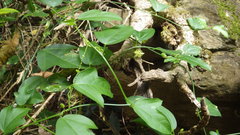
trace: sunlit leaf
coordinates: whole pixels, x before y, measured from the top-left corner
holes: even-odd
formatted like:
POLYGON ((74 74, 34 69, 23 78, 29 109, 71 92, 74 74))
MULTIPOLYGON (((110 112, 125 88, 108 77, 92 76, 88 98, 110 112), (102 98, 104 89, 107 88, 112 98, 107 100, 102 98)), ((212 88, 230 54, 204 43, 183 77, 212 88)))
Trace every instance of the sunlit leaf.
POLYGON ((63 117, 58 119, 56 125, 56 135, 94 135, 94 133, 90 130, 93 129, 97 129, 97 127, 94 123, 93 121, 86 117, 82 115, 72 114, 68 114, 63 117))
POLYGON ((15 131, 17 127, 25 123, 25 119, 23 117, 27 114, 30 109, 26 108, 13 108, 12 106, 8 106, 8 107, 3 108, 0 113, 0 129, 4 134, 8 134, 15 131))
POLYGON ((225 27, 223 26, 225 25, 217 25, 212 28, 212 29, 216 31, 221 33, 225 38, 229 38, 229 35, 225 27))
POLYGON ((59 5, 64 1, 62 0, 38 0, 41 2, 46 5, 51 7, 55 7, 59 5))
POLYGON ((193 56, 197 56, 200 55, 201 49, 201 47, 194 45, 189 44, 185 44, 182 49, 182 54, 193 56))
MULTIPOLYGON (((220 135, 218 132, 210 131, 209 134, 212 135, 220 135)), ((235 134, 230 134, 233 135, 235 134)), ((229 133, 228 135, 230 135, 229 133)), ((239 132, 239 134, 240 134, 240 133, 239 132)), ((236 135, 237 135, 237 134, 236 133, 236 135)))
POLYGON ((201 18, 195 17, 193 18, 188 18, 187 21, 190 27, 194 30, 203 30, 207 28, 208 28, 208 26, 206 20, 201 18))
POLYGON ((103 30, 104 31, 94 32, 94 33, 97 39, 102 43, 106 45, 116 44, 117 43, 121 42, 125 40, 133 34, 134 30, 134 29, 130 26, 118 25, 120 26, 115 26, 111 28, 103 30))
POLYGON ((95 68, 89 68, 79 72, 74 78, 73 81, 73 85, 75 89, 89 98, 96 102, 101 106, 103 107, 104 101, 102 95, 105 95, 112 98, 113 96, 112 92, 111 92, 109 83, 103 78, 98 76, 97 71, 95 68))
POLYGON ((19 11, 15 9, 9 8, 3 8, 1 9, 0 10, 0 15, 8 14, 13 13, 18 13, 19 11))
POLYGON ((194 56, 183 55, 179 55, 178 58, 187 62, 193 67, 195 66, 199 66, 204 69, 207 70, 211 71, 209 70, 211 70, 211 66, 202 60, 203 59, 192 57, 194 56))
MULTIPOLYGON (((156 50, 157 50, 168 55, 172 55, 174 57, 168 57, 167 62, 177 62, 177 58, 178 60, 182 60, 188 62, 192 67, 196 66, 200 66, 202 68, 207 70, 211 70, 211 66, 209 65, 205 62, 199 58, 193 57, 194 56, 189 56, 189 52, 187 53, 188 55, 182 53, 184 52, 180 50, 169 50, 158 47, 153 49, 156 50)), ((194 55, 195 54, 199 53, 195 50, 198 50, 195 47, 194 51, 195 49, 194 55)), ((185 48, 188 49, 190 48, 185 48)), ((186 51, 185 52, 186 54, 186 51)))
POLYGON ((121 21, 122 19, 121 17, 116 14, 109 12, 107 12, 99 10, 91 10, 84 12, 79 15, 78 18, 78 19, 83 20, 98 21, 110 21, 117 20, 121 21))
POLYGON ((169 7, 168 5, 159 3, 157 0, 150 0, 150 2, 154 10, 154 11, 159 12, 163 11, 169 7))

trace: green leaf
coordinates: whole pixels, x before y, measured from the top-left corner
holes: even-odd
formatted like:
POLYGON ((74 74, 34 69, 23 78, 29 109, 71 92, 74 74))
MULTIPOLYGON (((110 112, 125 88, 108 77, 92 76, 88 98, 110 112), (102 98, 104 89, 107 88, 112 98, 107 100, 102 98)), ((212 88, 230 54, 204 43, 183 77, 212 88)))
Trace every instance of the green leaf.
POLYGON ((164 115, 170 124, 171 125, 171 129, 173 132, 175 128, 176 130, 177 124, 176 120, 174 116, 169 110, 162 106, 158 107, 157 110, 163 115, 164 115))
POLYGON ((19 57, 17 55, 13 55, 15 56, 10 57, 7 62, 7 64, 14 65, 18 63, 19 61, 19 57))
MULTIPOLYGON (((56 44, 49 46, 44 49, 40 50, 37 55, 37 59, 38 65, 39 66, 41 70, 46 70, 51 67, 56 65, 61 67, 64 68, 79 68, 81 62, 79 57, 77 53, 71 52, 72 50, 78 48, 76 47, 71 45, 65 44, 56 44)), ((84 65, 80 66, 83 67, 83 66, 84 65)))
POLYGON ((199 58, 196 58, 192 56, 184 55, 179 55, 178 58, 185 61, 189 63, 192 67, 199 66, 204 69, 207 70, 211 71, 211 66, 209 65, 199 58))
POLYGON ((70 84, 65 77, 62 76, 58 74, 53 74, 55 75, 52 75, 47 79, 49 84, 47 85, 43 88, 42 89, 47 92, 56 92, 64 90, 69 86, 70 86, 70 84))
POLYGON ((34 17, 38 17, 43 18, 48 16, 50 15, 42 11, 37 10, 37 11, 32 12, 28 12, 28 13, 24 15, 24 19, 25 18, 29 16, 34 17))
MULTIPOLYGON (((211 102, 211 101, 206 98, 205 97, 205 102, 208 108, 210 116, 221 117, 221 113, 216 105, 211 102)), ((200 103, 201 98, 199 97, 197 99, 200 103)))
POLYGON ((0 21, 0 23, 3 23, 9 21, 16 21, 16 18, 14 17, 5 16, 1 16, 0 21))
POLYGON ((162 106, 162 102, 160 99, 156 98, 147 98, 136 96, 138 97, 132 97, 128 98, 131 104, 131 106, 140 118, 150 127, 159 132, 163 134, 171 134, 176 127, 176 121, 173 115, 167 109, 162 106))
POLYGON ((1 9, 0 10, 0 15, 8 14, 13 13, 18 13, 19 11, 15 9, 9 8, 3 8, 1 9))
POLYGON ((35 10, 35 8, 33 0, 28 0, 27 6, 29 10, 29 11, 34 12, 35 10))
MULTIPOLYGON (((157 50, 162 52, 168 55, 171 55, 176 58, 168 57, 168 60, 165 61, 172 62, 177 62, 177 59, 186 61, 187 62, 193 67, 196 66, 200 66, 202 68, 210 71, 211 70, 211 66, 209 65, 199 58, 195 58, 195 57, 184 54, 183 55, 183 51, 179 50, 168 50, 158 47, 159 48, 155 48, 152 50, 157 50)), ((197 54, 196 52, 193 54, 197 54)), ((189 53, 189 52, 187 53, 188 55, 189 53)), ((186 53, 186 51, 184 52, 186 53)))
POLYGON ((18 90, 19 91, 14 93, 16 100, 17 104, 19 105, 23 105, 27 103, 27 101, 31 99, 31 97, 35 95, 36 97, 36 88, 45 83, 47 83, 46 79, 42 77, 36 76, 32 76, 34 77, 31 77, 25 80, 20 86, 18 90))
POLYGON ((168 5, 159 3, 157 0, 150 0, 150 2, 154 10, 154 11, 159 12, 163 11, 169 7, 168 5))
POLYGON ((82 4, 83 2, 90 1, 88 0, 76 0, 74 1, 73 2, 73 3, 82 4))
POLYGON ((44 101, 44 99, 41 93, 36 91, 37 90, 33 90, 33 92, 28 101, 26 102, 29 104, 36 104, 44 101))
POLYGON ((46 5, 51 7, 55 7, 59 5, 64 1, 62 0, 39 0, 40 2, 46 5))
POLYGON ((134 31, 133 35, 136 39, 138 42, 142 43, 142 41, 145 41, 149 39, 154 35, 155 31, 155 29, 151 28, 150 29, 146 29, 141 31, 134 31))
POLYGON ((94 123, 93 121, 86 117, 82 115, 72 114, 68 114, 63 117, 58 119, 56 125, 56 135, 94 135, 94 133, 89 129, 97 129, 97 127, 94 123))
POLYGON ((229 38, 229 35, 225 27, 223 26, 225 25, 217 25, 212 28, 212 29, 216 31, 221 33, 225 38, 229 38))
MULTIPOLYGON (((218 132, 210 131, 209 134, 212 135, 220 135, 218 132)), ((231 133, 231 135, 232 135, 232 134, 231 133)))
POLYGON ((97 21, 114 21, 112 20, 121 21, 122 19, 122 18, 116 14, 109 12, 107 12, 99 10, 91 10, 84 12, 79 15, 78 18, 78 19, 82 20, 97 21))
POLYGON ((102 43, 106 45, 115 44, 121 42, 125 40, 133 34, 134 30, 131 26, 117 25, 119 26, 115 26, 111 28, 103 30, 104 31, 94 32, 94 33, 97 39, 102 43))
POLYGON ((157 47, 153 49, 156 50, 163 52, 161 53, 165 53, 165 54, 174 56, 179 55, 183 52, 179 50, 170 50, 164 49, 160 47, 157 47))
POLYGON ((189 44, 185 44, 182 49, 182 54, 193 56, 197 56, 200 55, 201 49, 201 47, 189 44))
POLYGON ((0 68, 0 85, 1 83, 4 79, 6 71, 7 71, 5 65, 1 67, 0 68))
POLYGON ((98 71, 94 68, 89 68, 79 72, 74 78, 73 81, 73 85, 76 90, 88 97, 96 102, 101 106, 103 107, 104 103, 104 101, 102 95, 102 94, 112 98, 113 96, 112 92, 110 90, 110 86, 108 82, 103 78, 102 77, 98 77, 97 72, 98 71))
POLYGON ((28 112, 31 109, 25 108, 13 108, 12 106, 8 106, 1 110, 0 115, 0 130, 4 132, 4 134, 8 134, 15 131, 17 127, 25 123, 25 120, 23 118, 28 112))
MULTIPOLYGON (((89 46, 84 46, 86 47, 81 47, 79 51, 79 55, 81 60, 84 64, 96 66, 96 65, 100 65, 105 63, 104 59, 101 56, 95 49, 89 46)), ((112 54, 112 53, 109 49, 105 48, 102 47, 96 44, 92 43, 95 47, 97 49, 101 52, 102 52, 106 59, 109 59, 112 54)))
POLYGON ((201 30, 209 28, 208 27, 206 20, 201 18, 195 17, 193 18, 188 18, 187 21, 190 27, 194 30, 201 30))

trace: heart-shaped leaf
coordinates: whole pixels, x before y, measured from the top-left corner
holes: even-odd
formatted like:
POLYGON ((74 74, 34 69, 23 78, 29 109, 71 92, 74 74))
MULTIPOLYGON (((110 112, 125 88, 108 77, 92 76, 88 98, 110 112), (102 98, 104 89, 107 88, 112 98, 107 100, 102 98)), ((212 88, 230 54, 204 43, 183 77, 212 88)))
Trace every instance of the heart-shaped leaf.
MULTIPOLYGON (((86 47, 81 47, 79 51, 79 55, 82 62, 87 65, 100 65, 105 63, 104 59, 102 57, 94 48, 89 46, 84 46, 86 47)), ((92 43, 96 49, 104 55, 106 59, 109 59, 112 54, 112 53, 108 48, 104 48, 95 43, 92 43)))
POLYGON ((39 0, 39 1, 48 6, 54 7, 59 5, 64 1, 62 0, 39 0))
POLYGON ((89 129, 97 129, 97 127, 94 123, 93 121, 86 117, 82 115, 72 114, 68 114, 63 117, 58 119, 56 125, 56 135, 94 135, 94 133, 89 129))
MULTIPOLYGON (((61 67, 64 68, 77 68, 79 67, 81 62, 79 57, 78 54, 70 51, 77 48, 77 47, 71 45, 65 44, 55 44, 50 46, 49 46, 43 49, 38 52, 37 57, 38 66, 39 66, 41 70, 46 70, 51 67, 56 65, 61 67)), ((83 67, 83 66, 84 65, 80 66, 83 67)))
POLYGON ((115 26, 111 28, 103 30, 104 31, 94 32, 94 33, 97 39, 102 43, 106 45, 116 44, 117 43, 121 42, 125 40, 133 34, 134 30, 134 29, 130 26, 118 25, 120 26, 115 26))
POLYGON ((141 119, 150 127, 159 132, 163 134, 172 134, 173 131, 176 127, 176 121, 174 117, 172 114, 170 114, 172 113, 162 106, 162 102, 160 99, 156 98, 147 98, 141 97, 137 96, 139 97, 132 97, 128 98, 130 102, 131 106, 141 119))
POLYGON ((190 27, 194 30, 203 30, 208 28, 208 26, 206 20, 202 18, 195 17, 193 18, 188 18, 187 21, 190 27))
MULTIPOLYGON (((27 79, 21 84, 19 89, 17 90, 19 91, 14 93, 16 101, 18 105, 24 105, 33 95, 33 99, 35 94, 36 97, 36 88, 39 87, 39 86, 47 83, 47 80, 45 78, 38 76, 35 76, 31 77, 27 79)), ((39 98, 39 95, 38 96, 39 98)))
POLYGON ((138 42, 142 43, 142 41, 145 41, 149 39, 154 35, 155 31, 155 29, 151 28, 150 29, 146 29, 141 31, 134 31, 133 35, 136 39, 138 42))
POLYGON ((73 81, 73 85, 76 90, 88 97, 96 102, 101 106, 103 107, 104 103, 104 101, 102 95, 102 94, 108 96, 112 98, 113 96, 112 92, 110 90, 110 86, 108 82, 103 78, 98 76, 97 74, 97 70, 94 68, 89 68, 79 72, 74 78, 73 81))
POLYGON ((121 21, 122 19, 122 18, 116 14, 109 12, 107 12, 99 10, 90 10, 88 11, 87 11, 83 13, 81 13, 78 17, 78 19, 82 20, 97 21, 111 21, 115 20, 118 21, 116 20, 121 21))
POLYGON ((150 0, 150 2, 154 10, 154 11, 159 12, 163 11, 169 7, 168 5, 159 3, 157 0, 150 0))
POLYGON ((0 115, 0 130, 3 131, 4 134, 8 134, 15 131, 17 127, 25 123, 25 120, 23 118, 28 112, 31 109, 25 108, 13 108, 12 106, 8 106, 1 110, 0 115))

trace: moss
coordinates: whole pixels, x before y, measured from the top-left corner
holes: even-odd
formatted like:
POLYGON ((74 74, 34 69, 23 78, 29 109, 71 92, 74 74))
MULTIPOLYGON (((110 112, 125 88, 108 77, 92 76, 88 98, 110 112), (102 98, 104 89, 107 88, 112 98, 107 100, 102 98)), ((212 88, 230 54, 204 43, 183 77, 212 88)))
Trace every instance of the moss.
POLYGON ((240 39, 240 13, 239 9, 236 8, 240 5, 240 3, 235 0, 211 0, 217 7, 218 14, 221 19, 221 20, 228 29, 229 34, 232 39, 240 39))

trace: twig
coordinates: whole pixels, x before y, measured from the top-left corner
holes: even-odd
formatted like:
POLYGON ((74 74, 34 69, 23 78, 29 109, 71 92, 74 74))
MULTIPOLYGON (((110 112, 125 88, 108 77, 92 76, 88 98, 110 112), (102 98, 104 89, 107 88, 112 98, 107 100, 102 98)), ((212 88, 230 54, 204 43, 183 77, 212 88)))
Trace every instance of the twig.
POLYGON ((126 125, 126 124, 123 114, 123 109, 122 112, 122 121, 125 129, 128 135, 132 135, 131 134, 128 129, 126 125))
POLYGON ((123 4, 129 12, 128 11, 128 15, 125 19, 123 23, 123 25, 125 25, 131 16, 132 15, 132 11, 128 5, 124 2, 123 4))
MULTIPOLYGON (((30 119, 35 119, 41 112, 53 97, 56 93, 53 93, 50 95, 49 96, 42 105, 32 116, 23 126, 24 127, 28 125, 32 120, 30 119)), ((22 131, 24 129, 20 129, 15 132, 14 133, 13 135, 19 135, 22 131)))
POLYGON ((24 71, 20 72, 19 76, 16 81, 16 82, 13 83, 10 87, 1 98, 0 101, 1 102, 7 95, 12 89, 12 88, 20 82, 24 73, 24 71))
POLYGON ((206 104, 204 100, 205 99, 204 96, 201 100, 201 111, 203 116, 202 118, 197 125, 195 125, 189 129, 190 130, 180 132, 179 135, 192 135, 203 128, 206 127, 209 121, 210 117, 208 109, 206 104))
POLYGON ((187 96, 191 101, 191 102, 195 104, 196 107, 200 109, 201 108, 201 104, 197 101, 196 97, 192 91, 188 86, 187 83, 182 80, 183 79, 178 78, 177 81, 180 87, 182 92, 187 95, 187 96))

